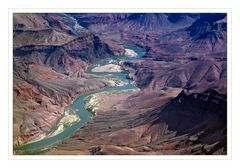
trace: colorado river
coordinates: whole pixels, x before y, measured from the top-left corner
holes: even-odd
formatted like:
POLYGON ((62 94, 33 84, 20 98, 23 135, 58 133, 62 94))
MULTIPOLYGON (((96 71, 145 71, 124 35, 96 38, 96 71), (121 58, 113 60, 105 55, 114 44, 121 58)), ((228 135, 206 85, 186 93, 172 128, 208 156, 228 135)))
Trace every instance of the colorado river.
MULTIPOLYGON (((39 141, 28 144, 15 148, 14 151, 15 154, 40 154, 50 148, 53 147, 62 141, 63 139, 68 137, 72 135, 78 130, 84 126, 88 121, 90 121, 93 116, 92 112, 85 109, 85 101, 87 97, 92 95, 93 94, 101 92, 120 90, 125 90, 132 89, 136 87, 133 81, 129 80, 127 77, 128 73, 118 72, 92 72, 92 69, 97 66, 100 66, 108 64, 110 62, 114 62, 122 60, 133 59, 137 59, 135 58, 131 58, 120 56, 122 57, 116 57, 116 59, 107 59, 94 64, 87 69, 86 72, 87 73, 93 74, 99 77, 104 77, 109 76, 114 77, 126 83, 125 85, 121 86, 117 86, 107 87, 103 89, 92 91, 85 93, 81 94, 74 102, 67 107, 75 111, 80 118, 80 121, 74 123, 69 127, 67 128, 62 132, 54 136, 40 140, 39 141)), ((133 50, 137 53, 139 57, 144 56, 145 52, 139 48, 131 45, 130 47, 130 45, 125 48, 127 48, 133 50)))

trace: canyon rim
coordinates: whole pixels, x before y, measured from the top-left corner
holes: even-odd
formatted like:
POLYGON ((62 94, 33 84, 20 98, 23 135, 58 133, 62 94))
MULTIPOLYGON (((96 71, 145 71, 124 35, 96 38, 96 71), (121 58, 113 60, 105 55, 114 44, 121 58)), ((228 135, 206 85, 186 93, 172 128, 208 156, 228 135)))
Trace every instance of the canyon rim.
POLYGON ((13 13, 13 146, 15 155, 37 154, 52 155, 212 155, 227 155, 227 13, 222 13, 13 13))

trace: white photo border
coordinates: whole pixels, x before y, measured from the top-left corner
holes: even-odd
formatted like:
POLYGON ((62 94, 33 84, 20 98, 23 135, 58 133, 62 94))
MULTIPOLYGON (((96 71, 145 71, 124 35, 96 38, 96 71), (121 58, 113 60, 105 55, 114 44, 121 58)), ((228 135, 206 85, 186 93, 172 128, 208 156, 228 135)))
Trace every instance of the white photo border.
POLYGON ((232 95, 232 8, 67 8, 69 9, 61 8, 46 8, 42 9, 38 8, 8 8, 8 48, 8 102, 9 100, 8 109, 8 160, 65 160, 130 160, 232 160, 232 95), (95 155, 14 155, 13 152, 13 86, 13 13, 227 13, 227 155, 107 155, 103 156, 95 155))

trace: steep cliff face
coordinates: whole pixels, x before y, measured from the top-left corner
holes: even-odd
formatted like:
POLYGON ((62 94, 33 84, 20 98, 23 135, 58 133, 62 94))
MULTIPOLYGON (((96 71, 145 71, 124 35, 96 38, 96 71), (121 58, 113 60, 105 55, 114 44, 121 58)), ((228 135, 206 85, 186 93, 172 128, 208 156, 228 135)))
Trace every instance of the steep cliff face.
POLYGON ((208 90, 202 93, 192 93, 185 90, 180 93, 177 97, 168 103, 164 107, 159 114, 159 117, 153 124, 160 122, 167 122, 169 130, 173 130, 178 132, 178 134, 182 134, 187 133, 193 131, 202 131, 206 129, 212 130, 210 127, 216 128, 220 125, 225 126, 227 119, 226 109, 227 107, 226 100, 227 98, 225 94, 221 94, 214 90, 208 90))
POLYGON ((142 89, 153 90, 160 90, 165 87, 184 88, 191 90, 201 91, 210 88, 214 88, 220 90, 226 90, 226 79, 227 71, 226 62, 207 61, 201 60, 203 61, 193 61, 173 62, 155 61, 149 60, 147 61, 124 62, 123 64, 125 68, 130 70, 130 77, 134 79, 138 87, 142 89))
MULTIPOLYGON (((179 29, 186 28, 199 18, 199 14, 192 14, 184 13, 180 14, 172 13, 118 13, 106 14, 93 13, 89 14, 70 14, 77 20, 79 24, 85 27, 91 31, 95 33, 102 39, 111 47, 115 54, 124 54, 123 45, 125 43, 131 43, 139 45, 145 48, 149 46, 153 46, 155 40, 159 38, 162 35, 179 29)), ((156 46, 153 50, 157 50, 156 46)))
POLYGON ((188 29, 187 27, 187 31, 190 31, 190 35, 195 38, 198 38, 205 35, 206 33, 220 31, 227 31, 227 18, 226 14, 202 14, 199 19, 194 22, 188 29))
MULTIPOLYGON (((67 56, 72 59, 86 62, 87 63, 92 63, 95 61, 109 57, 113 55, 113 53, 107 44, 103 43, 98 37, 93 35, 89 33, 86 33, 85 36, 77 37, 73 37, 75 38, 70 41, 67 40, 69 39, 63 39, 64 43, 65 44, 61 44, 58 40, 53 43, 48 44, 42 43, 35 44, 31 41, 28 42, 33 44, 29 45, 25 45, 20 47, 15 47, 14 50, 14 55, 17 57, 21 57, 26 55, 30 55, 35 52, 37 52, 42 55, 43 60, 44 59, 49 59, 49 57, 56 55, 56 51, 59 54, 67 56)), ((20 42, 24 43, 20 37, 20 42)), ((30 36, 31 38, 31 34, 28 34, 27 37, 30 36)), ((43 37, 44 42, 45 38, 43 37)), ((50 64, 45 64, 48 65, 50 64)))
MULTIPOLYGON (((157 119, 152 123, 152 127, 156 127, 156 125, 160 125, 165 124, 168 130, 176 132, 176 136, 170 140, 170 144, 179 143, 179 145, 174 147, 175 149, 187 154, 189 153, 200 154, 226 154, 227 150, 227 136, 226 132, 227 130, 226 126, 227 122, 227 98, 225 94, 221 94, 214 90, 208 90, 202 93, 192 93, 187 91, 183 91, 174 99, 165 105, 165 107, 159 110, 155 110, 155 112, 151 114, 157 119), (181 136, 186 134, 186 138, 180 139, 185 143, 180 143, 176 138, 181 136), (199 145, 197 149, 193 149, 189 150, 192 146, 196 146, 199 145)), ((169 133, 167 132, 161 134, 166 135, 169 133)), ((161 130, 158 131, 162 132, 161 130)))
POLYGON ((102 80, 84 74, 84 72, 89 63, 112 55, 111 49, 96 36, 80 26, 75 19, 70 16, 63 14, 14 14, 13 21, 14 32, 13 43, 14 48, 13 51, 14 57, 13 61, 14 67, 13 71, 14 75, 13 83, 14 99, 14 145, 20 145, 41 138, 41 134, 48 130, 57 123, 59 119, 63 114, 64 108, 76 98, 80 94, 87 91, 104 87, 109 84, 102 80))
POLYGON ((25 29, 37 29, 35 28, 41 29, 45 29, 50 27, 49 23, 44 19, 41 15, 33 13, 15 13, 13 16, 13 27, 16 31, 17 28, 18 30, 25 29))
POLYGON ((114 93, 99 97, 104 102, 99 105, 93 121, 89 123, 53 150, 48 154, 80 154, 103 154, 107 155, 116 154, 177 154, 175 155, 186 154, 217 155, 226 154, 227 150, 227 99, 226 94, 219 93, 218 91, 211 89, 198 93, 186 90, 179 91, 179 89, 167 88, 158 92, 154 91, 152 93, 142 90, 139 92, 135 91, 122 93, 114 95, 114 93), (104 99, 112 102, 105 103, 104 99))
POLYGON ((159 31, 174 30, 189 26, 193 22, 194 22, 197 16, 182 13, 181 15, 172 13, 171 14, 167 14, 149 13, 139 13, 137 14, 133 14, 129 16, 123 25, 129 28, 129 31, 132 27, 133 28, 139 31, 143 30, 148 31, 153 31, 157 32, 159 31))
POLYGON ((149 50, 146 56, 160 60, 171 60, 181 58, 190 58, 198 59, 207 58, 212 59, 210 58, 221 59, 226 59, 227 51, 227 47, 226 43, 227 39, 227 18, 226 14, 203 14, 200 18, 196 20, 193 24, 188 27, 184 29, 180 29, 176 31, 169 33, 165 34, 156 40, 152 39, 155 37, 151 37, 152 42, 148 46, 149 50), (172 52, 176 53, 174 57, 172 57, 172 52))
POLYGON ((198 14, 189 14, 185 13, 181 14, 171 13, 114 13, 108 14, 94 13, 92 14, 72 14, 77 20, 80 24, 91 29, 93 29, 95 25, 101 25, 105 24, 105 26, 106 30, 111 28, 113 27, 117 29, 118 30, 122 29, 123 31, 127 31, 131 32, 136 31, 143 31, 141 30, 150 31, 154 31, 156 32, 168 29, 173 29, 173 30, 184 27, 191 24, 192 23, 199 17, 198 14))
POLYGON ((129 76, 136 84, 139 89, 126 92, 116 92, 100 96, 99 108, 92 121, 88 123, 79 131, 51 152, 65 152, 69 154, 135 154, 226 154, 227 106, 227 14, 195 14, 183 13, 179 14, 171 13, 145 13, 85 14, 64 14, 56 13, 34 14, 16 13, 13 17, 13 59, 14 127, 14 135, 15 145, 21 145, 39 139, 44 132, 52 128, 63 114, 64 108, 76 98, 79 94, 108 86, 108 82, 85 73, 86 68, 94 62, 105 58, 124 54, 126 46, 135 45, 147 51, 143 58, 128 59, 119 63, 130 72, 129 76))
POLYGON ((55 53, 55 56, 52 55, 43 62, 42 56, 38 52, 32 53, 34 54, 14 58, 14 78, 13 80, 14 84, 13 88, 14 98, 14 132, 15 144, 20 145, 35 140, 44 132, 50 129, 54 125, 55 125, 64 112, 64 108, 75 99, 78 95, 87 91, 102 88, 108 85, 108 83, 90 76, 86 76, 83 71, 83 68, 87 66, 83 61, 78 61, 67 55, 61 55, 61 53, 55 53))
POLYGON ((79 13, 70 13, 70 15, 74 17, 81 25, 88 28, 93 25, 96 24, 108 24, 117 22, 122 21, 128 18, 131 14, 127 13, 79 13))
MULTIPOLYGON (((75 19, 69 15, 65 14, 26 14, 16 13, 13 18, 13 25, 14 39, 13 43, 14 49, 14 56, 21 56, 30 55, 35 52, 39 52, 43 58, 46 57, 49 59, 56 51, 61 55, 67 55, 75 59, 80 59, 83 61, 92 62, 112 55, 111 49, 102 41, 98 37, 79 25, 75 19)), ((46 62, 45 60, 42 62, 46 62)))
POLYGON ((226 59, 226 52, 227 48, 226 43, 227 18, 226 14, 196 14, 184 13, 180 14, 170 13, 129 13, 127 14, 87 14, 73 15, 79 23, 85 25, 88 29, 97 34, 102 39, 111 46, 116 53, 122 53, 121 46, 123 42, 128 43, 134 43, 143 47, 147 50, 147 54, 145 56, 149 58, 153 58, 159 60, 171 60, 181 58, 200 58, 204 57, 220 59, 226 59), (175 53, 174 57, 171 53, 175 53))
MULTIPOLYGON (((124 67, 130 71, 130 76, 143 91, 148 93, 155 92, 159 92, 163 93, 170 88, 180 88, 184 89, 179 95, 155 110, 145 113, 140 117, 131 123, 135 130, 145 130, 136 137, 151 137, 151 141, 146 146, 150 147, 149 151, 158 151, 167 154, 226 154, 227 150, 227 71, 227 65, 225 61, 208 60, 196 61, 168 61, 170 62, 146 60, 144 61, 132 61, 123 63, 124 67)), ((137 144, 144 141, 142 138, 135 138, 137 144)), ((130 104, 138 104, 131 99, 129 99, 126 101, 130 104)), ((135 96, 141 97, 141 93, 135 96)))
POLYGON ((93 63, 95 61, 106 58, 114 55, 113 54, 113 53, 107 44, 103 43, 98 37, 92 34, 89 34, 83 37, 80 37, 68 43, 67 43, 63 46, 66 51, 67 52, 71 55, 76 58, 79 58, 84 61, 87 62, 93 63))
POLYGON ((188 28, 187 31, 189 31, 192 39, 192 43, 189 47, 188 51, 191 50, 198 52, 200 52, 205 49, 205 52, 211 53, 216 53, 216 55, 223 54, 219 56, 224 57, 223 53, 224 54, 226 55, 227 47, 226 43, 227 39, 227 16, 224 14, 217 14, 219 15, 213 14, 205 14, 200 17, 197 21, 193 23, 193 25, 188 28))
POLYGON ((50 29, 34 30, 15 30, 14 33, 14 44, 13 42, 14 48, 18 48, 31 45, 44 45, 49 46, 53 45, 59 46, 64 44, 65 43, 74 39, 74 36, 69 35, 59 30, 48 28, 50 29))

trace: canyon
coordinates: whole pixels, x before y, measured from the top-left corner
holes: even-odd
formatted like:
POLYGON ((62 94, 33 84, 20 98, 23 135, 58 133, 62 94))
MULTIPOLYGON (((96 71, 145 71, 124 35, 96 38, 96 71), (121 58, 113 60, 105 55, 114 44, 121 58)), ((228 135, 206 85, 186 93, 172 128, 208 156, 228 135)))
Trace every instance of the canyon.
POLYGON ((15 154, 81 155, 175 155, 194 154, 207 155, 227 155, 227 15, 223 13, 119 13, 22 13, 15 13, 13 17, 13 132, 15 154))

